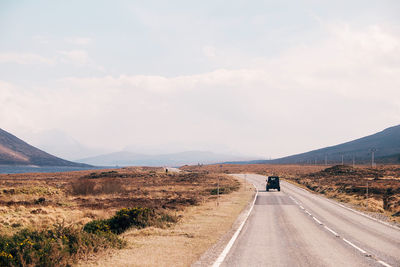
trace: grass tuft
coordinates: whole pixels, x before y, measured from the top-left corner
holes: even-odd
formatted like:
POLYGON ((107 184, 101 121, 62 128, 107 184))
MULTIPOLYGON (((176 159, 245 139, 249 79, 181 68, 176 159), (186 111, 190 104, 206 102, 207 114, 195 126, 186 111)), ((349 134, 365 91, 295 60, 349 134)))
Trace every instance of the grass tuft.
POLYGON ((66 227, 62 224, 57 224, 51 229, 38 231, 29 229, 23 229, 11 236, 0 236, 0 266, 69 266, 76 261, 81 256, 91 252, 95 252, 109 247, 122 248, 126 243, 113 234, 104 232, 95 234, 86 232, 72 227, 66 227))

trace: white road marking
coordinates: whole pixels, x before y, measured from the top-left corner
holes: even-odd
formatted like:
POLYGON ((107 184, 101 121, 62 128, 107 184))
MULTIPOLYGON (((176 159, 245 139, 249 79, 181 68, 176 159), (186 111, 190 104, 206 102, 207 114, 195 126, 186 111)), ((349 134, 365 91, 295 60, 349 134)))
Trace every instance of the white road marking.
POLYGON ((348 210, 358 214, 375 221, 390 227, 397 230, 400 230, 400 228, 396 226, 390 224, 381 220, 375 218, 369 215, 351 208, 348 207, 342 204, 338 203, 335 201, 328 199, 326 199, 330 202, 348 210))
POLYGON ((317 217, 312 216, 312 217, 318 224, 322 225, 323 223, 316 218, 317 217))
POLYGON ((358 250, 362 253, 368 255, 369 255, 366 251, 357 246, 351 242, 344 238, 343 237, 343 241, 344 241, 350 245, 351 246, 358 250))
POLYGON ((392 267, 392 266, 383 261, 379 260, 377 262, 384 266, 388 267, 392 267))
POLYGON ((299 204, 299 203, 296 199, 289 195, 289 198, 293 200, 298 206, 299 204))
POLYGON ((309 194, 317 197, 321 199, 326 200, 331 203, 339 206, 355 213, 370 219, 385 225, 397 230, 400 230, 400 228, 384 221, 377 219, 369 215, 364 213, 348 207, 335 201, 322 196, 316 194, 297 186, 292 184, 288 182, 284 182, 290 186, 288 187, 292 186, 309 194))
POLYGON ((258 195, 258 188, 255 189, 257 190, 254 199, 250 208, 245 218, 228 243, 225 248, 217 259, 212 266, 214 267, 218 267, 222 264, 230 250, 235 242, 241 231, 244 225, 252 211, 256 200, 258 195))
MULTIPOLYGON (((354 212, 368 218, 381 223, 392 227, 393 228, 398 229, 398 228, 380 220, 374 218, 361 212, 355 210, 333 201, 332 200, 315 195, 316 196, 321 199, 323 198, 323 199, 327 200, 332 203, 354 212)), ((344 238, 342 238, 342 240, 359 251, 367 257, 372 257, 380 264, 386 267, 392 267, 392 266, 381 260, 380 260, 368 253, 366 251, 344 238)), ((289 197, 297 203, 299 207, 303 210, 310 216, 318 223, 322 226, 324 224, 315 217, 294 199, 293 197, 289 196, 289 197)), ((323 227, 337 237, 340 235, 325 225, 323 227)), ((299 188, 300 189, 310 194, 312 194, 311 193, 303 189, 299 188)))
POLYGON ((329 231, 337 237, 339 237, 339 234, 338 234, 334 231, 328 227, 326 226, 324 226, 325 229, 329 231))

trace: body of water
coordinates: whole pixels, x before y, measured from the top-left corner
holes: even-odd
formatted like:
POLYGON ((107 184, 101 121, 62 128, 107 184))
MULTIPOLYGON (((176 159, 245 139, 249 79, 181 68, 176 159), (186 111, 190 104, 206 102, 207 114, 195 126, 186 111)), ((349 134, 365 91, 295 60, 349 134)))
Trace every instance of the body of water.
POLYGON ((117 168, 115 167, 94 166, 92 167, 70 167, 50 166, 46 167, 24 166, 0 166, 0 174, 5 174, 26 173, 42 173, 63 172, 77 171, 86 170, 94 170, 112 168, 117 168))

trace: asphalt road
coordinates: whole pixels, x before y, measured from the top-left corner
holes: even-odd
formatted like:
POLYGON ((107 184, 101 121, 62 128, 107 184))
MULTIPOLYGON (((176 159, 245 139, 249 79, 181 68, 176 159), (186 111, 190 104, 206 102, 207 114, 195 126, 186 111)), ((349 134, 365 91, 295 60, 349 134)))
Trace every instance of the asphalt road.
POLYGON ((226 266, 400 266, 400 230, 391 227, 361 215, 344 207, 337 203, 322 197, 310 193, 291 184, 281 181, 281 191, 270 190, 269 193, 265 191, 265 176, 247 174, 246 179, 254 184, 259 191, 254 208, 237 239, 221 265, 226 266))

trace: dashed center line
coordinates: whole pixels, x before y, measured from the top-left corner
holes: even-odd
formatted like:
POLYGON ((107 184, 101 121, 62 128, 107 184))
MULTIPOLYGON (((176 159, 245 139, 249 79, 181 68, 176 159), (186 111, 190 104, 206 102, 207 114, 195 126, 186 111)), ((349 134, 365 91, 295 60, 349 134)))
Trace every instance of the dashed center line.
MULTIPOLYGON (((386 267, 392 267, 392 266, 385 262, 374 257, 366 251, 354 244, 348 240, 344 238, 341 239, 349 245, 356 249, 367 257, 371 257, 377 261, 378 263, 386 267)), ((341 236, 336 232, 327 226, 325 225, 319 220, 315 217, 299 203, 296 199, 291 196, 289 196, 303 211, 313 218, 313 220, 317 222, 320 225, 324 225, 324 228, 331 233, 337 237, 341 236)))
POLYGON ((351 242, 344 238, 342 238, 343 240, 344 241, 351 246, 358 250, 362 253, 367 255, 368 257, 368 253, 364 250, 357 246, 351 242))
POLYGON ((388 267, 392 267, 392 266, 383 261, 379 260, 377 262, 384 266, 388 267))
POLYGON ((315 217, 313 215, 312 217, 318 224, 322 225, 324 224, 315 217))
POLYGON ((325 225, 324 228, 333 234, 337 237, 339 237, 339 234, 338 234, 334 231, 325 225))

